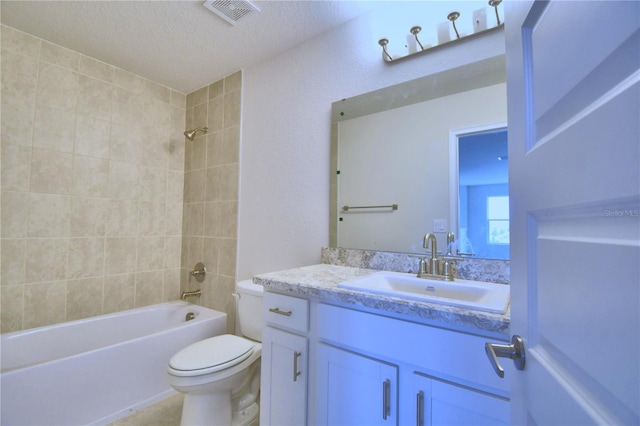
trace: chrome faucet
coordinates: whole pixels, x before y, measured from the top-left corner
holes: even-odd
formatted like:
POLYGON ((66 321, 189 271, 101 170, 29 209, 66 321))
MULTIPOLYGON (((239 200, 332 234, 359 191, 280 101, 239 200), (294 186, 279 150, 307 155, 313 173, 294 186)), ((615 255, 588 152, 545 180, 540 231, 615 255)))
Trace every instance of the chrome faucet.
MULTIPOLYGON (((437 238, 433 233, 429 233, 424 236, 423 243, 423 248, 429 249, 429 243, 431 243, 431 256, 428 263, 424 259, 421 259, 417 276, 421 278, 435 279, 439 280, 454 281, 451 265, 448 260, 441 261, 437 256, 437 238)), ((449 242, 449 237, 453 238, 453 234, 449 232, 447 239, 449 242)))
POLYGON ((201 290, 199 288, 198 290, 190 291, 186 291, 182 292, 181 297, 182 300, 186 300, 187 297, 194 296, 198 296, 198 298, 201 294, 201 290))
POLYGON ((452 256, 452 247, 455 241, 455 238, 454 233, 450 232, 448 232, 447 235, 447 251, 446 249, 447 256, 452 256))

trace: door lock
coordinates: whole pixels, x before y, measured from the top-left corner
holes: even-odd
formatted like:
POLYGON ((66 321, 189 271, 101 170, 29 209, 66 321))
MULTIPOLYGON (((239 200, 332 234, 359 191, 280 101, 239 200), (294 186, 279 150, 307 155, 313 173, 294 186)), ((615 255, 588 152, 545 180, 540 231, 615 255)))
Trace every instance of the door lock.
POLYGON ((485 343, 485 351, 496 373, 499 377, 504 378, 504 370, 500 364, 498 358, 503 357, 512 359, 517 370, 524 370, 525 366, 525 351, 523 339, 518 335, 513 335, 511 339, 511 344, 507 345, 492 343, 485 343))

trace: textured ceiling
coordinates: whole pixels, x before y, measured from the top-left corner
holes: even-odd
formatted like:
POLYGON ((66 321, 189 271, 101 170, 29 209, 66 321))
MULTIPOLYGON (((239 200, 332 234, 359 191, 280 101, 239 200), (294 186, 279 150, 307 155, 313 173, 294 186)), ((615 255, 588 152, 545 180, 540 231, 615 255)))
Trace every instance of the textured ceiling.
POLYGON ((368 11, 376 2, 348 1, 256 1, 261 10, 242 19, 234 26, 226 22, 202 6, 201 1, 13 1, 1 0, 1 23, 150 79, 184 93, 188 93, 240 69, 264 60, 331 29, 368 11))

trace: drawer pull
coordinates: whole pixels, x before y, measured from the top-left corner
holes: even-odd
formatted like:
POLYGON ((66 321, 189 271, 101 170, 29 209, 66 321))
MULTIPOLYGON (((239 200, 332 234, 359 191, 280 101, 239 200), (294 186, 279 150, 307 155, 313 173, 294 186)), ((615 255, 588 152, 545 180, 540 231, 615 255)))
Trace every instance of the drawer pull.
POLYGON ((416 395, 416 426, 424 426, 424 393, 423 391, 419 391, 416 395))
POLYGON ((298 368, 298 360, 302 354, 298 351, 294 351, 293 368, 293 381, 295 382, 297 381, 297 377, 301 375, 301 373, 298 368))
POLYGON ((270 307, 269 312, 275 313, 281 315, 287 316, 291 316, 292 315, 292 311, 282 311, 278 308, 271 308, 270 307))
POLYGON ((383 382, 383 412, 382 414, 383 420, 387 420, 387 418, 390 414, 391 407, 390 406, 391 402, 390 387, 391 384, 389 379, 388 379, 383 382))

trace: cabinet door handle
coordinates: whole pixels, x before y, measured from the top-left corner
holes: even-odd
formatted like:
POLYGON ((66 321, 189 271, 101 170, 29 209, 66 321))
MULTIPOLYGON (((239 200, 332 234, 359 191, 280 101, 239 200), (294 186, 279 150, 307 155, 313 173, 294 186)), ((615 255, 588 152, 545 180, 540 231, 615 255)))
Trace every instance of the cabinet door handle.
POLYGON ((298 360, 302 354, 298 351, 294 351, 293 366, 293 381, 295 382, 297 381, 297 377, 301 375, 301 373, 298 368, 298 360))
POLYGON ((390 414, 391 407, 390 406, 391 401, 390 400, 390 395, 391 391, 390 386, 391 384, 389 379, 388 379, 383 382, 383 411, 382 416, 383 420, 387 420, 387 418, 390 414))
POLYGON ((269 312, 275 313, 281 315, 287 316, 291 316, 292 315, 292 311, 281 311, 279 308, 275 307, 277 308, 271 308, 270 307, 269 312))
POLYGON ((423 391, 419 391, 416 395, 416 426, 424 426, 424 393, 423 391))

